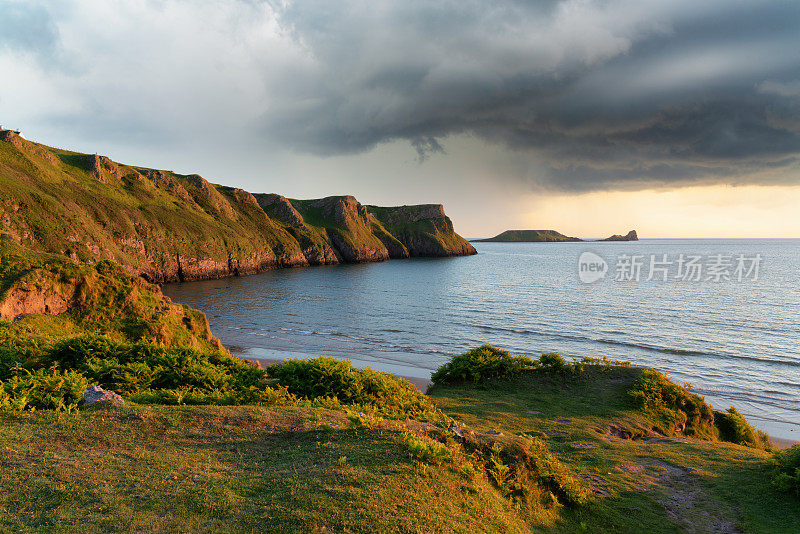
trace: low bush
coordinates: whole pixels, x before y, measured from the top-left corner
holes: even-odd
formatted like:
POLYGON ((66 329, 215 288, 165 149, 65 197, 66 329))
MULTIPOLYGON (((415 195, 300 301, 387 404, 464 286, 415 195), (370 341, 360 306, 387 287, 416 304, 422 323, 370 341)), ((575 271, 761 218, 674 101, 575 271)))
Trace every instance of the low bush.
POLYGON ((11 411, 20 411, 40 409, 52 409, 57 411, 72 412, 83 402, 83 395, 89 384, 88 378, 77 372, 40 369, 32 372, 28 371, 15 375, 4 381, 0 382, 0 409, 11 411))
POLYGON ((774 468, 773 483, 782 491, 792 493, 795 497, 800 498, 800 445, 795 445, 785 450, 774 452, 774 468))
POLYGON ((454 357, 448 362, 440 367, 431 377, 432 381, 436 384, 454 384, 466 382, 479 382, 487 379, 511 375, 526 369, 535 367, 536 363, 527 356, 513 356, 507 351, 486 344, 454 357))
POLYGON ((254 404, 269 405, 292 401, 286 389, 269 388, 264 372, 231 355, 217 351, 167 346, 148 342, 130 343, 118 342, 100 335, 84 335, 59 341, 48 347, 0 347, 0 379, 4 385, 4 395, 0 400, 0 407, 7 409, 53 408, 67 411, 78 405, 87 386, 94 383, 139 403, 182 404, 254 404))
MULTIPOLYGON (((183 347, 167 347, 163 345, 143 342, 135 343, 119 343, 104 336, 86 335, 60 341, 49 349, 36 356, 27 355, 20 359, 16 368, 23 367, 46 368, 53 366, 66 370, 73 370, 79 372, 95 383, 124 395, 150 389, 159 390, 182 388, 192 388, 208 392, 244 389, 264 381, 264 373, 239 359, 224 353, 212 351, 204 351, 183 347)), ((0 368, 0 374, 6 367, 6 374, 18 372, 7 363, 0 368)))
POLYGON ((596 358, 587 356, 583 356, 581 360, 581 364, 600 366, 607 369, 614 367, 622 367, 629 368, 632 366, 630 362, 622 360, 610 359, 605 356, 601 358, 596 358))
POLYGON ((714 422, 719 431, 719 436, 721 440, 768 451, 772 449, 772 444, 767 434, 761 431, 754 429, 738 411, 734 407, 730 407, 726 412, 714 411, 714 422))
POLYGON ((452 460, 452 452, 447 446, 431 438, 409 432, 404 435, 404 442, 410 455, 413 459, 426 464, 439 465, 452 460))
POLYGON ((398 379, 388 373, 374 371, 370 368, 362 369, 354 368, 350 361, 324 357, 306 360, 287 360, 267 368, 267 374, 293 394, 310 399, 334 398, 343 405, 355 406, 363 411, 393 419, 412 418, 422 420, 437 420, 442 417, 429 398, 410 383, 402 379, 398 379))
POLYGON ((703 398, 672 382, 663 374, 653 370, 645 369, 629 393, 639 408, 653 417, 658 421, 661 431, 667 434, 679 433, 709 439, 716 439, 718 432, 714 425, 714 415, 713 411, 703 398))
POLYGON ((563 374, 576 374, 584 371, 583 362, 567 362, 558 352, 542 353, 539 359, 536 363, 538 368, 548 372, 563 374))

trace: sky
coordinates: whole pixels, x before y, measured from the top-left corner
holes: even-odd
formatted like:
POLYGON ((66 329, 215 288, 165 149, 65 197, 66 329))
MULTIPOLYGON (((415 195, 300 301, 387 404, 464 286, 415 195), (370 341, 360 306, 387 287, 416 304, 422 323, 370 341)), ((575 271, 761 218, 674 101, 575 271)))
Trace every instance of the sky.
POLYGON ((547 0, 535 1, 237 0, 0 0, 0 123, 44 144, 107 155, 116 161, 202 175, 213 182, 302 199, 351 193, 363 203, 388 205, 441 202, 462 236, 487 237, 508 229, 554 229, 580 237, 602 237, 636 228, 641 237, 800 237, 800 3, 788 1, 702 0, 547 0))

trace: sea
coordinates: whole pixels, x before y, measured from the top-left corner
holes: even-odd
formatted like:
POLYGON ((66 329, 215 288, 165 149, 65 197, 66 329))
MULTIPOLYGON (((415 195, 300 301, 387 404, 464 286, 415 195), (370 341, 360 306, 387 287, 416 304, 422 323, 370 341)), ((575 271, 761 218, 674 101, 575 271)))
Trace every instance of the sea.
POLYGON ((755 426, 778 438, 800 440, 800 239, 643 239, 635 242, 475 243, 478 255, 452 258, 419 258, 373 263, 281 269, 253 275, 164 286, 164 292, 176 302, 186 303, 206 313, 215 335, 238 356, 262 359, 308 358, 323 355, 349 359, 355 364, 408 377, 425 378, 452 357, 484 343, 536 358, 542 352, 558 352, 568 359, 586 356, 624 361, 661 370, 681 384, 687 383, 718 410, 734 406, 755 426))

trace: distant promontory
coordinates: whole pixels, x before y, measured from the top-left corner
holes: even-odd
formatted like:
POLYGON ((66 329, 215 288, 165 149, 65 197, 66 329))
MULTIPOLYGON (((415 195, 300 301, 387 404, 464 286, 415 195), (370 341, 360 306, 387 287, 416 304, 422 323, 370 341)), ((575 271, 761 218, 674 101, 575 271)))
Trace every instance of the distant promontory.
MULTIPOLYGON (((496 236, 491 238, 479 239, 472 239, 473 242, 504 242, 508 243, 517 242, 574 242, 595 241, 593 240, 585 240, 575 237, 571 237, 554 230, 507 230, 496 236)), ((636 230, 632 230, 625 235, 616 234, 604 239, 597 240, 599 241, 638 241, 638 236, 636 230)))

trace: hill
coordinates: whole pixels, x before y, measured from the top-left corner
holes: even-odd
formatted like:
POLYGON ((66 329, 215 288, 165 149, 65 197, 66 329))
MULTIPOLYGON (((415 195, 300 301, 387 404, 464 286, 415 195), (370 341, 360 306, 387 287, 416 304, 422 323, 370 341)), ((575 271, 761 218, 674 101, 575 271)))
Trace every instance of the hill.
POLYGON ((491 238, 472 240, 476 242, 575 242, 582 241, 581 239, 564 235, 554 230, 507 230, 496 236, 491 238))
MULTIPOLYGON (((507 230, 496 236, 491 238, 481 239, 473 239, 472 242, 581 242, 586 240, 574 237, 570 237, 553 230, 507 230)), ((616 234, 604 239, 598 241, 637 241, 638 238, 636 230, 631 230, 628 234, 624 235, 616 234)))
POLYGON ((130 272, 154 282, 204 279, 256 272, 277 267, 385 260, 413 256, 442 256, 474 254, 476 250, 455 232, 441 205, 386 207, 364 206, 350 195, 311 200, 290 200, 278 195, 253 194, 240 189, 213 184, 196 174, 182 175, 173 172, 122 164, 100 155, 78 153, 34 143, 9 130, 0 130, 0 236, 32 250, 63 255, 80 262, 95 263, 103 259, 114 260, 130 272))

